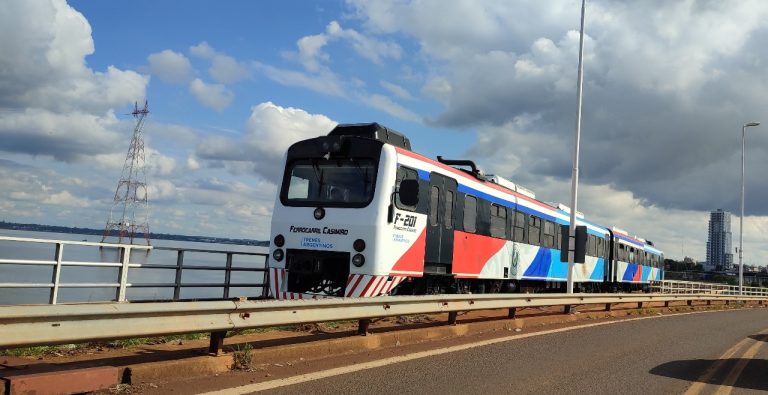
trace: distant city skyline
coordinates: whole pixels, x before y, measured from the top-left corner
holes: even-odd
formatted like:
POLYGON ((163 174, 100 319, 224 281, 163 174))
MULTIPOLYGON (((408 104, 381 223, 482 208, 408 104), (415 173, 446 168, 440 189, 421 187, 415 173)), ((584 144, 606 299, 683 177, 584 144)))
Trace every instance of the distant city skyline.
MULTIPOLYGON (((145 126, 151 230, 158 232, 267 240, 281 157, 291 142, 328 133, 337 123, 378 122, 408 135, 414 150, 427 156, 473 160, 488 173, 498 174, 532 190, 544 201, 569 203, 575 113, 580 11, 580 1, 465 0, 381 1, 348 0, 185 2, 135 0, 127 4, 80 0, 6 0, 0 8, 0 35, 11 38, 0 43, 0 221, 97 228, 105 226, 132 131, 132 104, 149 100, 150 115, 145 126)), ((734 2, 627 2, 587 0, 579 209, 591 222, 626 229, 630 234, 652 240, 670 259, 690 255, 703 261, 708 237, 708 213, 715 208, 738 212, 742 124, 756 120, 764 124, 747 131, 744 263, 762 265, 768 261, 768 181, 761 172, 768 163, 768 94, 768 51, 768 2, 753 0, 734 2)))

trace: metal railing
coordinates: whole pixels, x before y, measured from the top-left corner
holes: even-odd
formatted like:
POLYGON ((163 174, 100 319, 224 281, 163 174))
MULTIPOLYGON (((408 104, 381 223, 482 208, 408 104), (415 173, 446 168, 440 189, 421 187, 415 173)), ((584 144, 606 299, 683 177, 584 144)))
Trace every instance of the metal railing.
MULTIPOLYGON (((738 286, 716 283, 695 282, 676 280, 665 280, 651 286, 652 291, 663 294, 697 294, 720 295, 739 295, 741 294, 738 286)), ((743 296, 768 296, 768 288, 756 287, 743 287, 743 296)))
MULTIPOLYGON (((223 340, 223 334, 230 330, 343 320, 367 320, 383 317, 420 314, 449 313, 448 323, 456 323, 457 312, 475 310, 510 309, 510 318, 516 308, 602 304, 609 310, 612 303, 637 303, 640 308, 644 303, 663 302, 667 306, 672 302, 687 301, 690 306, 693 301, 735 301, 764 303, 768 298, 755 296, 650 294, 631 294, 500 294, 466 295, 392 296, 369 298, 344 298, 325 300, 255 301, 217 301, 150 303, 122 303, 22 306, 0 306, 0 349, 35 345, 72 343, 133 337, 155 336, 199 332, 220 333, 223 340)), ((212 346, 216 337, 212 336, 212 346)))
POLYGON ((0 236, 0 242, 32 243, 50 245, 54 250, 53 260, 11 259, 4 259, 0 248, 0 265, 33 266, 43 266, 52 267, 51 282, 0 282, 0 288, 49 288, 49 304, 58 304, 60 290, 66 288, 115 288, 114 298, 100 301, 128 302, 127 291, 131 288, 173 288, 173 298, 163 300, 181 301, 181 290, 185 288, 222 288, 221 299, 227 299, 233 296, 230 291, 234 288, 260 288, 259 293, 241 296, 263 298, 267 296, 269 283, 267 264, 268 254, 262 253, 183 248, 156 247, 137 245, 38 239, 0 236), (113 282, 65 282, 60 279, 63 267, 113 268, 117 268, 117 276, 113 282), (117 250, 118 262, 70 261, 64 260, 64 249, 68 246, 83 246, 95 248, 117 250), (129 282, 129 273, 130 269, 157 269, 174 271, 174 282, 129 282), (147 253, 151 250, 176 252, 176 261, 172 264, 136 263, 131 261, 132 253, 136 250, 147 253), (184 265, 185 253, 217 254, 226 257, 223 266, 201 265, 184 265), (224 271, 224 282, 183 282, 182 278, 185 271, 224 271), (263 273, 263 281, 247 283, 237 282, 231 274, 244 272, 263 273), (259 267, 233 266, 234 256, 257 258, 259 267))

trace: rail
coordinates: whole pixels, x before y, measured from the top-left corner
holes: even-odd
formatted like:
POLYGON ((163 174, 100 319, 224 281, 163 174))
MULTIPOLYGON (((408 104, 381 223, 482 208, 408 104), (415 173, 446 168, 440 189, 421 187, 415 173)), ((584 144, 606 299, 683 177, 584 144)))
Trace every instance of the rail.
POLYGON ((606 311, 615 303, 637 303, 640 308, 643 303, 685 301, 689 304, 696 300, 719 301, 765 302, 768 298, 755 296, 658 294, 487 294, 481 295, 395 296, 349 299, 274 301, 222 301, 143 303, 123 303, 21 306, 0 306, 0 349, 37 345, 72 343, 133 337, 155 336, 199 332, 212 332, 211 349, 218 340, 220 346, 226 331, 231 330, 339 320, 361 320, 361 328, 366 320, 382 317, 420 314, 449 313, 449 322, 455 323, 457 312, 475 310, 510 309, 510 316, 514 316, 514 308, 606 304, 606 311))
POLYGON ((696 282, 676 280, 665 280, 651 286, 652 291, 664 294, 701 294, 724 295, 738 295, 742 294, 746 296, 768 296, 768 288, 756 287, 743 287, 743 293, 741 293, 738 286, 716 283, 696 282))
MULTIPOLYGON (((60 304, 60 290, 67 288, 115 288, 114 298, 101 301, 129 302, 128 290, 142 288, 173 289, 172 297, 164 300, 182 301, 182 288, 222 288, 221 299, 227 299, 234 296, 242 296, 262 298, 267 297, 268 287, 267 253, 241 252, 205 249, 158 247, 136 245, 40 239, 0 236, 0 243, 42 244, 53 248, 53 259, 0 259, 0 268, 37 266, 52 267, 50 281, 16 282, 0 282, 0 289, 8 288, 23 289, 49 288, 48 304, 60 304), (113 282, 70 282, 62 281, 62 272, 64 267, 101 268, 117 268, 117 275, 113 282), (64 260, 64 248, 76 246, 116 251, 117 262, 64 260), (131 270, 144 269, 173 271, 174 282, 130 282, 129 277, 131 270), (138 263, 130 259, 136 256, 136 251, 146 254, 152 251, 168 251, 175 254, 174 264, 138 263), (183 282, 184 273, 195 271, 224 272, 224 282, 183 282), (185 256, 189 253, 200 253, 220 256, 224 257, 223 265, 185 265, 185 256), (242 272, 262 273, 262 282, 236 282, 231 273, 244 273, 242 272), (257 258, 256 267, 233 266, 234 257, 257 258), (232 295, 232 288, 257 288, 261 292, 247 295, 232 295)), ((0 304, 4 303, 0 297, 0 304)))

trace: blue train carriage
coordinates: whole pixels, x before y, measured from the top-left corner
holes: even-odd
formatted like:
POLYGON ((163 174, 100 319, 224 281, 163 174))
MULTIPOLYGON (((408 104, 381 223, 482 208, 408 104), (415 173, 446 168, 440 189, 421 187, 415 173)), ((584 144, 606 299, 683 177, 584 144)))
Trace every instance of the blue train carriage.
POLYGON ((624 230, 614 227, 610 229, 613 236, 612 248, 613 260, 610 276, 611 280, 619 290, 626 291, 641 290, 648 291, 652 283, 663 280, 663 253, 654 247, 652 242, 635 236, 631 236, 624 230))

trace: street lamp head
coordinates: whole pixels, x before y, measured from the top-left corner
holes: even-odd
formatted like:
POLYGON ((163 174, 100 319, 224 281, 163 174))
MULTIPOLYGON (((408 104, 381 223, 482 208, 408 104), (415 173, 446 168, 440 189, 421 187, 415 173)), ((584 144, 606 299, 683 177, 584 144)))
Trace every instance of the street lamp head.
POLYGON ((750 127, 759 126, 760 124, 760 122, 750 122, 746 124, 745 123, 744 127, 750 127))

